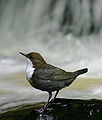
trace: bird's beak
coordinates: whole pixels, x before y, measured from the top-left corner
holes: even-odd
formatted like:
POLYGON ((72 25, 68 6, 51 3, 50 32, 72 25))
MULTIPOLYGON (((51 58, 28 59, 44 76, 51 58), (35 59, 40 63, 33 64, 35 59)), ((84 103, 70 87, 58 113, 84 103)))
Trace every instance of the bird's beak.
POLYGON ((27 57, 26 54, 25 54, 21 52, 19 52, 20 54, 26 57, 27 57))

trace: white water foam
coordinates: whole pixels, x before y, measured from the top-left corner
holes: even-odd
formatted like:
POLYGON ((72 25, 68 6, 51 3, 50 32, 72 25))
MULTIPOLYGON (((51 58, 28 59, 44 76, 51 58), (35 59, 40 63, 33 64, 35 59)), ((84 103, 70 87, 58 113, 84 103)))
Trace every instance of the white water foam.
POLYGON ((1 58, 0 61, 0 77, 5 77, 5 75, 13 74, 19 72, 23 71, 24 67, 24 64, 23 64, 15 59, 9 58, 1 58))

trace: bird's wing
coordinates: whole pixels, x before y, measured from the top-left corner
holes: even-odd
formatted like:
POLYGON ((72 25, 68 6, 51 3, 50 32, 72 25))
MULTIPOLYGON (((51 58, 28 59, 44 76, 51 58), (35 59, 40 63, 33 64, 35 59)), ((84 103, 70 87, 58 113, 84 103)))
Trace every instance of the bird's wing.
POLYGON ((67 72, 59 68, 55 67, 51 65, 46 65, 46 67, 38 69, 37 68, 34 72, 34 76, 38 78, 38 79, 49 80, 62 80, 67 79, 75 77, 74 76, 73 72, 67 72))

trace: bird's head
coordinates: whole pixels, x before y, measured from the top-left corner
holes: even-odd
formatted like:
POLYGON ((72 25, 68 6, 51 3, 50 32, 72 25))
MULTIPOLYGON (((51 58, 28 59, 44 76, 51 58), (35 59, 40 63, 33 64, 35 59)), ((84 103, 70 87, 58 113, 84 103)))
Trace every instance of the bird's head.
POLYGON ((31 52, 27 54, 20 52, 19 53, 24 56, 29 60, 32 62, 34 68, 40 67, 42 65, 46 63, 42 56, 40 54, 36 52, 31 52))

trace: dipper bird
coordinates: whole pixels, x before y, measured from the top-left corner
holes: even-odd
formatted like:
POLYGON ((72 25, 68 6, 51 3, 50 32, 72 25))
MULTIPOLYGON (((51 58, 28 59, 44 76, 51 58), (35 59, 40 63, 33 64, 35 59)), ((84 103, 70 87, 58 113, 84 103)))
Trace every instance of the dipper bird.
POLYGON ((78 76, 87 72, 89 70, 86 68, 79 70, 78 70, 74 72, 68 72, 60 68, 54 66, 47 63, 46 62, 40 54, 36 52, 31 52, 27 54, 25 54, 21 52, 19 53, 27 58, 26 73, 26 78, 31 85, 35 88, 43 91, 47 91, 49 93, 49 97, 47 102, 44 106, 41 111, 43 112, 47 107, 49 102, 50 102, 52 96, 52 92, 56 91, 56 93, 52 101, 54 101, 54 100, 56 97, 59 91, 60 90, 65 87, 69 86, 75 79, 78 76))

